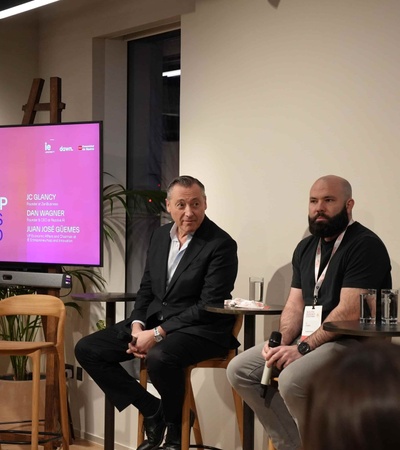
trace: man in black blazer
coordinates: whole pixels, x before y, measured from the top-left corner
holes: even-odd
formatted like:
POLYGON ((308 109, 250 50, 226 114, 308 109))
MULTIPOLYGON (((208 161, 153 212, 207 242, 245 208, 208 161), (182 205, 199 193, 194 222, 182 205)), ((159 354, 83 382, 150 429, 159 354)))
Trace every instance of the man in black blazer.
POLYGON ((149 245, 145 270, 131 316, 118 324, 83 338, 76 344, 75 353, 80 364, 96 382, 119 411, 132 404, 143 414, 147 438, 137 450, 157 450, 161 445, 167 428, 164 450, 180 450, 181 415, 184 393, 184 368, 202 360, 225 355, 230 348, 237 348, 239 344, 231 334, 234 321, 233 316, 210 313, 204 310, 204 306, 209 305, 222 307, 225 299, 231 298, 238 267, 236 242, 205 215, 207 204, 204 185, 198 180, 189 176, 182 176, 174 179, 168 187, 166 205, 174 222, 161 227, 154 232, 149 245), (119 363, 134 358, 145 358, 150 379, 160 395, 160 400, 148 392, 122 368, 119 363), (129 332, 133 338, 129 344, 118 339, 122 332, 129 332))

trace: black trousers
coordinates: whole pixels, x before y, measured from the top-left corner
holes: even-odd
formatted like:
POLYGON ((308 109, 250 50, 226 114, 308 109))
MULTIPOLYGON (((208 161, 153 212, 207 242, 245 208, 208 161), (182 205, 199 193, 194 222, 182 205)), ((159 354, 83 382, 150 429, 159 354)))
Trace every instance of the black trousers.
MULTIPOLYGON (((181 412, 184 395, 184 369, 190 365, 207 359, 226 355, 228 350, 211 341, 199 336, 177 331, 170 334, 162 341, 151 348, 146 357, 146 365, 152 383, 160 395, 162 401, 166 421, 170 423, 179 423, 181 419, 181 412)), ((128 331, 120 322, 115 325, 82 338, 75 347, 75 355, 80 364, 93 379, 117 409, 121 411, 131 404, 140 409, 141 404, 152 397, 120 364, 121 362, 134 359, 132 355, 126 353, 127 344, 117 338, 119 330, 128 331)))

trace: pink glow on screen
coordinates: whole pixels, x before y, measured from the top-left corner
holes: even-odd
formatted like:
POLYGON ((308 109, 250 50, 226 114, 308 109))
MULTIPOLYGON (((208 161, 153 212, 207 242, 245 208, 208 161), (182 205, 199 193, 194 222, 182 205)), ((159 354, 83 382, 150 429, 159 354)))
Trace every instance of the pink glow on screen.
POLYGON ((98 266, 101 262, 101 123, 89 123, 4 127, 0 128, 0 262, 31 263, 73 265, 89 265, 98 266))

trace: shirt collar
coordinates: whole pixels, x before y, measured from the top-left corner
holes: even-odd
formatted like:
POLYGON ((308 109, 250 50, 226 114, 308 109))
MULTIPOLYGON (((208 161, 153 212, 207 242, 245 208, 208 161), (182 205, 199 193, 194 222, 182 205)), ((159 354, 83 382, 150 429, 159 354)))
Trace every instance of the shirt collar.
MULTIPOLYGON (((172 241, 174 240, 178 240, 178 228, 176 224, 177 223, 174 223, 170 231, 170 237, 172 241)), ((189 233, 187 236, 187 242, 189 242, 192 238, 194 234, 195 233, 189 233)))

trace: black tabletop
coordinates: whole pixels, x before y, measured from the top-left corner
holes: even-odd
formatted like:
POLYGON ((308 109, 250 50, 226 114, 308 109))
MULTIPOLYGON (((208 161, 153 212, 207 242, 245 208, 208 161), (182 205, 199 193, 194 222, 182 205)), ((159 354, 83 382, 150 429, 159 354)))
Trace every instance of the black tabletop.
POLYGON ((336 322, 325 322, 323 325, 323 329, 330 332, 347 335, 351 335, 365 337, 389 337, 400 336, 400 324, 393 325, 373 324, 364 324, 357 321, 338 321, 336 322))
POLYGON ((244 308, 227 306, 223 307, 219 307, 205 306, 206 311, 224 314, 231 314, 254 315, 278 315, 283 311, 283 306, 279 305, 265 305, 264 308, 244 308))
POLYGON ((100 302, 117 302, 132 301, 136 299, 136 293, 112 293, 101 292, 97 293, 90 293, 74 294, 71 296, 73 300, 79 301, 100 302))

